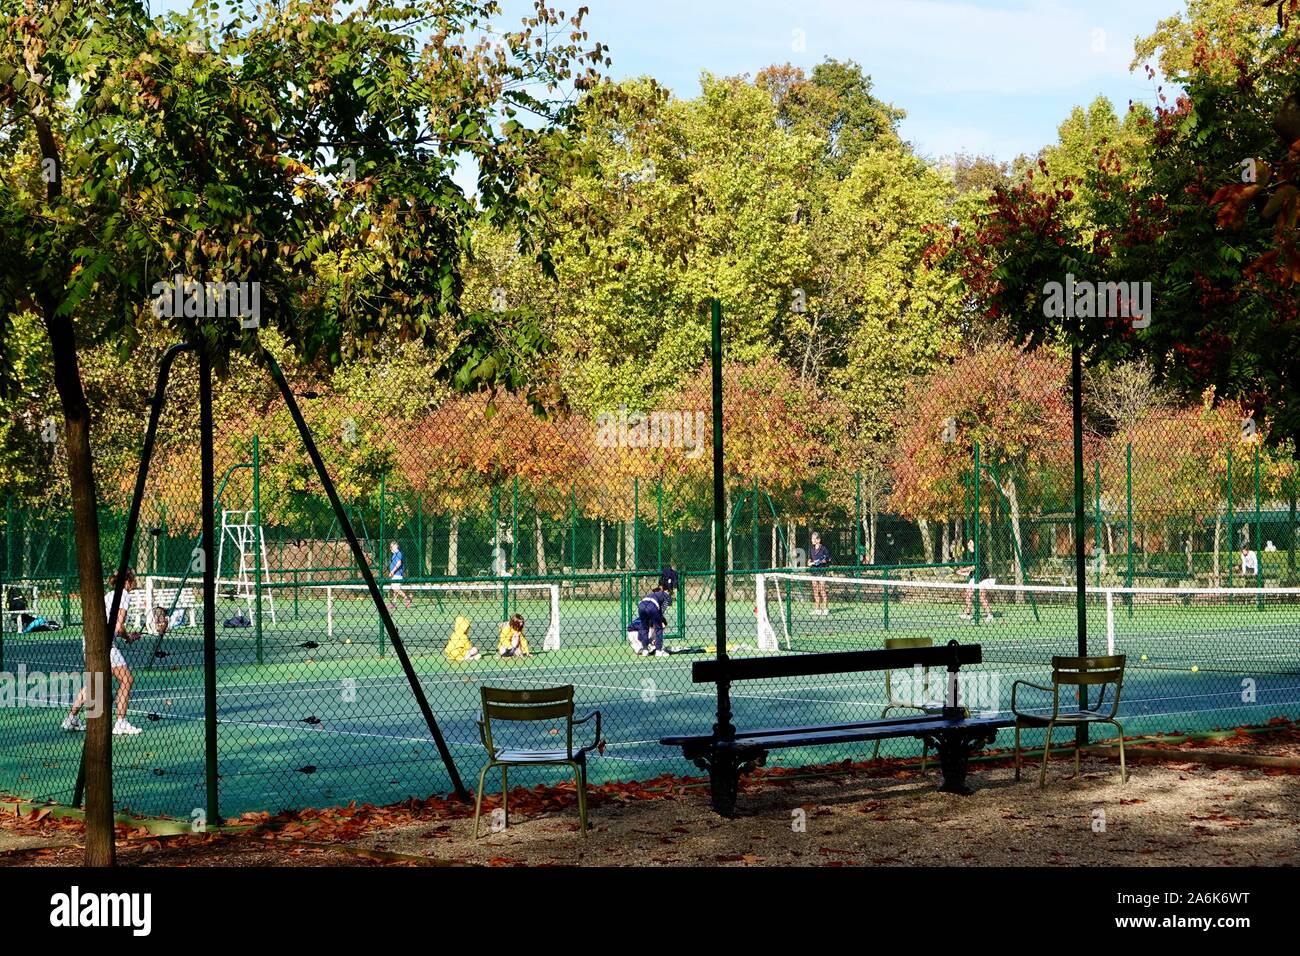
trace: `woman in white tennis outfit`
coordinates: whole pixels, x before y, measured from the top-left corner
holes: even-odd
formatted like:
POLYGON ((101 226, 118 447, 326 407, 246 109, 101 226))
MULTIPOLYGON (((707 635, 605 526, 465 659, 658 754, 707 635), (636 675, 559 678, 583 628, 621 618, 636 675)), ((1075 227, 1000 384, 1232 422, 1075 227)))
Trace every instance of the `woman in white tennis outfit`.
MULTIPOLYGON (((128 570, 124 576, 123 589, 116 624, 111 626, 110 665, 112 673, 118 682, 116 702, 116 718, 113 729, 113 735, 133 735, 141 733, 141 729, 131 724, 126 718, 127 708, 133 681, 133 677, 116 639, 120 636, 127 644, 132 643, 140 637, 139 633, 128 633, 126 623, 136 582, 134 570, 128 570)), ((84 731, 86 726, 78 714, 85 702, 86 690, 83 686, 62 726, 65 731, 84 731)), ((110 577, 104 598, 106 618, 111 609, 113 594, 117 583, 115 575, 110 577)), ((85 650, 85 643, 83 635, 83 657, 85 650)))

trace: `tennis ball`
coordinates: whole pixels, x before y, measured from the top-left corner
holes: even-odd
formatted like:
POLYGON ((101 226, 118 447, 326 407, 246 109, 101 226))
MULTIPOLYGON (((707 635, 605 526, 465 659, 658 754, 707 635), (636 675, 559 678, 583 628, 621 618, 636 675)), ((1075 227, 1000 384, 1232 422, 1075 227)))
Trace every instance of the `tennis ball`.
POLYGON ((344 644, 349 645, 352 643, 350 638, 344 640, 344 644))
POLYGON ((549 732, 551 736, 556 736, 559 732, 557 728, 552 728, 549 732))
POLYGON ((1148 660, 1148 656, 1144 654, 1139 658, 1143 661, 1147 661, 1148 660))
POLYGON ((1199 671, 1199 667, 1195 665, 1194 664, 1191 668, 1191 672, 1195 673, 1199 671))

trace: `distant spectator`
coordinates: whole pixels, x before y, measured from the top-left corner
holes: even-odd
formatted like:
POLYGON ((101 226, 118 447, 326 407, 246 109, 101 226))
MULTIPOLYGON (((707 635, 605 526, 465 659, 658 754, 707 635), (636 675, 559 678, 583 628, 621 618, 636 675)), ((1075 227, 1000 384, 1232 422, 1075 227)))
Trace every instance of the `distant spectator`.
MULTIPOLYGON (((973 620, 975 610, 974 605, 976 570, 976 565, 973 563, 967 566, 957 569, 956 574, 967 578, 968 586, 966 590, 965 607, 964 612, 959 616, 964 620, 973 620)), ((995 620, 991 609, 987 591, 980 594, 980 602, 983 606, 984 616, 984 621, 989 624, 995 620)), ((969 557, 973 561, 975 554, 975 540, 969 539, 966 545, 966 550, 969 557)), ((996 579, 990 577, 980 581, 981 586, 996 585, 996 579)))
MULTIPOLYGON (((832 564, 831 552, 823 543, 819 533, 814 532, 811 536, 811 547, 809 555, 809 566, 815 569, 824 570, 832 564)), ((812 583, 812 591, 814 607, 812 615, 829 616, 827 589, 824 581, 815 579, 812 583)))

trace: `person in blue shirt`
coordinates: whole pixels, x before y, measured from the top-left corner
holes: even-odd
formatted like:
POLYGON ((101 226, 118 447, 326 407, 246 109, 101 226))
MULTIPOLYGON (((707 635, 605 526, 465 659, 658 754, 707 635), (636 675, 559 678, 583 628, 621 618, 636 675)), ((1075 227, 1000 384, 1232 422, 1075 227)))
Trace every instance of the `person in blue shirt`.
POLYGON ((387 576, 394 582, 390 586, 390 590, 393 596, 401 598, 407 608, 412 607, 412 601, 399 583, 405 578, 405 570, 404 557, 396 541, 391 541, 390 546, 390 563, 387 576))
POLYGON ((633 644, 634 652, 641 656, 668 656, 662 642, 667 608, 671 606, 677 582, 677 572, 671 568, 664 568, 655 588, 640 601, 638 607, 638 619, 635 623, 635 640, 633 644))
MULTIPOLYGON (((814 532, 811 536, 811 548, 809 554, 809 566, 814 569, 825 569, 831 565, 831 555, 828 548, 823 544, 820 534, 814 532)), ((812 593, 814 606, 812 615, 829 616, 827 588, 825 582, 820 580, 813 580, 812 585, 812 593)))

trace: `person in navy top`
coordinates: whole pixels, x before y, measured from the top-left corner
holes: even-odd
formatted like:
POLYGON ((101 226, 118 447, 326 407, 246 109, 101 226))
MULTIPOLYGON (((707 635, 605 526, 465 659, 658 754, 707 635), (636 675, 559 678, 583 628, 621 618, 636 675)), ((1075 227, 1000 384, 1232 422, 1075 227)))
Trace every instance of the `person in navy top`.
POLYGON ((677 582, 677 573, 671 568, 664 568, 655 588, 641 600, 638 606, 638 619, 635 623, 636 631, 636 640, 633 645, 635 653, 642 656, 666 656, 667 652, 663 646, 663 633, 666 620, 666 610, 671 606, 677 582))
MULTIPOLYGON (((816 569, 825 569, 831 565, 831 555, 828 548, 823 544, 820 534, 814 532, 811 536, 811 547, 809 555, 809 567, 816 569)), ((813 580, 812 585, 812 591, 814 607, 812 615, 829 616, 827 589, 825 582, 820 580, 813 580)))
POLYGON ((394 582, 390 586, 391 593, 396 597, 400 597, 409 609, 412 605, 411 600, 402 587, 400 583, 405 578, 405 570, 404 557, 396 541, 391 541, 390 546, 390 563, 388 571, 389 578, 394 582))

